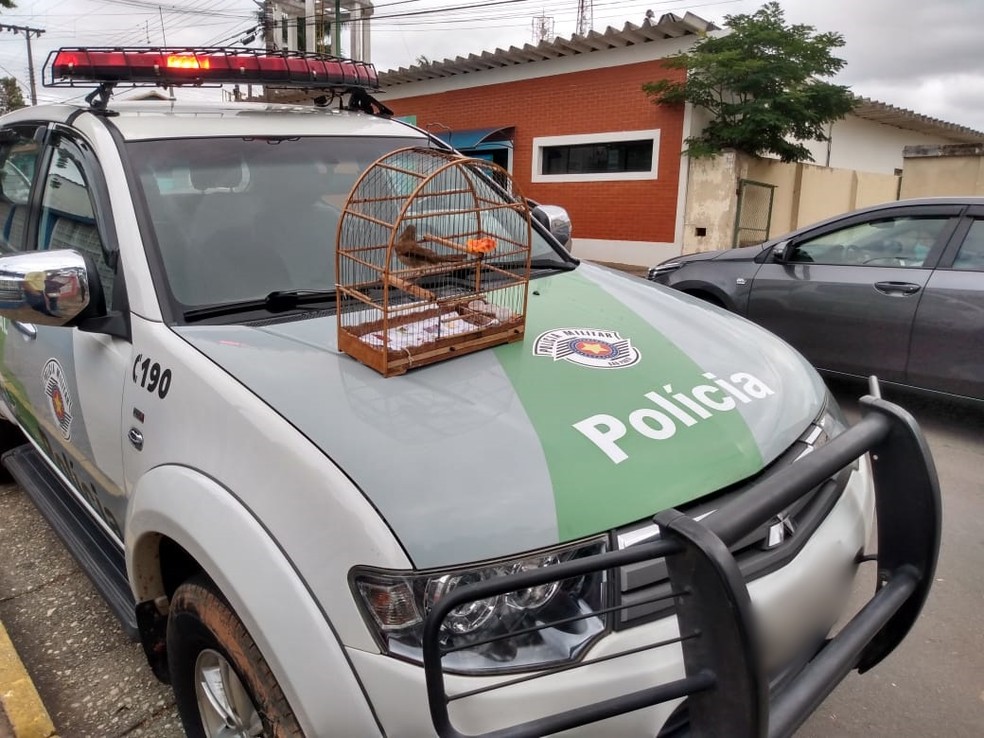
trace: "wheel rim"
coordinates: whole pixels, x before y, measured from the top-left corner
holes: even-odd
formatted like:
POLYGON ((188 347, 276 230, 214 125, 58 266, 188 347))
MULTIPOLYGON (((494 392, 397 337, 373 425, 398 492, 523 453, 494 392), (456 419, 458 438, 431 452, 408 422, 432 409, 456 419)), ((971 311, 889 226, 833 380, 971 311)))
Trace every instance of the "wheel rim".
POLYGON ((208 738, 256 738, 264 735, 262 722, 249 694, 231 665, 223 655, 211 649, 206 649, 199 653, 195 666, 195 679, 197 703, 204 730, 208 738))

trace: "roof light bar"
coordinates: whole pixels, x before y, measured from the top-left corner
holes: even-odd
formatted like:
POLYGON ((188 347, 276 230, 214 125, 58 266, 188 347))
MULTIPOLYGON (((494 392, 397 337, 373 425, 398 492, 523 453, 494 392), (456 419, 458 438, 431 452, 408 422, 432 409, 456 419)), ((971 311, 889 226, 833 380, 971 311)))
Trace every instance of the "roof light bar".
POLYGON ((75 86, 95 86, 106 83, 122 83, 138 85, 213 85, 239 83, 251 83, 277 87, 328 88, 337 87, 378 88, 378 76, 373 65, 366 62, 303 52, 262 50, 232 47, 210 48, 165 48, 123 47, 111 48, 77 47, 59 49, 50 53, 44 67, 43 82, 46 87, 75 86))

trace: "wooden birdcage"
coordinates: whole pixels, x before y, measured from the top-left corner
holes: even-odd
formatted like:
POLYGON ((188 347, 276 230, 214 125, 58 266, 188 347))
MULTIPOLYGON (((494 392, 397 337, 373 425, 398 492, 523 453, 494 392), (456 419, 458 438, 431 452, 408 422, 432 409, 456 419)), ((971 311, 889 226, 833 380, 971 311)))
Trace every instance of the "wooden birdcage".
POLYGON ((527 305, 532 231, 529 208, 513 189, 507 172, 491 162, 463 157, 452 152, 426 148, 405 148, 386 155, 370 166, 354 185, 343 209, 337 232, 338 343, 341 350, 386 376, 401 374, 412 368, 523 338, 527 305))

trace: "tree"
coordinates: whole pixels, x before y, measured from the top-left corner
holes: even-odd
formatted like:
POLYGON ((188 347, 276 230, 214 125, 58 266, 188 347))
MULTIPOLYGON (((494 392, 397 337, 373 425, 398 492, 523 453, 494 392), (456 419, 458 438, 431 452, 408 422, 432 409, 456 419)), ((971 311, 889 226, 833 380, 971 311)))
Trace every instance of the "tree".
POLYGON ((845 45, 840 33, 819 33, 810 25, 787 25, 779 2, 768 2, 754 13, 724 16, 731 31, 728 35, 702 37, 692 48, 665 61, 669 68, 687 70, 685 82, 662 80, 646 84, 643 88, 656 104, 672 105, 687 102, 711 112, 712 119, 701 134, 687 139, 688 154, 693 157, 713 156, 728 148, 754 155, 775 154, 784 162, 813 161, 810 151, 796 140, 827 141, 826 125, 845 116, 854 107, 855 99, 847 87, 822 81, 842 69, 846 61, 832 55, 831 50, 845 45))
POLYGON ((6 113, 26 106, 22 92, 16 80, 11 77, 2 77, 0 80, 0 114, 6 113))

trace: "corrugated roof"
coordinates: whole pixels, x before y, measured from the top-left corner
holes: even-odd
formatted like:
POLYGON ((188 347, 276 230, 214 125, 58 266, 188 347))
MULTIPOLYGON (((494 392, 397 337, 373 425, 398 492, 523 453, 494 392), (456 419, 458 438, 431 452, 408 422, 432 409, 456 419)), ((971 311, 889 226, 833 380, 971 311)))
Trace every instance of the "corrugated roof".
MULTIPOLYGON (((640 26, 628 22, 620 29, 609 27, 603 32, 592 31, 587 35, 543 41, 536 45, 527 44, 520 48, 513 46, 506 50, 500 48, 490 51, 386 71, 379 73, 379 83, 382 88, 395 88, 402 85, 536 62, 594 52, 637 45, 690 35, 697 37, 720 27, 689 12, 682 17, 672 13, 663 14, 655 24, 648 19, 640 26)), ((956 142, 975 143, 984 141, 984 132, 924 115, 865 97, 857 97, 858 104, 853 113, 856 117, 899 128, 931 135, 944 136, 956 142)))
POLYGON ((609 27, 603 32, 591 31, 585 36, 574 35, 569 38, 557 38, 551 41, 541 41, 538 45, 527 44, 520 48, 513 46, 506 50, 498 48, 493 52, 485 51, 481 53, 386 71, 379 74, 379 84, 383 89, 411 83, 565 57, 605 50, 625 47, 689 35, 699 35, 718 29, 716 25, 688 12, 682 17, 672 13, 663 14, 655 24, 647 19, 641 26, 627 22, 621 30, 609 27))
POLYGON ((852 112, 855 117, 907 130, 933 135, 945 136, 953 141, 963 143, 973 143, 984 142, 984 132, 917 113, 913 111, 864 97, 856 96, 857 105, 852 112))

